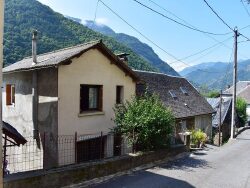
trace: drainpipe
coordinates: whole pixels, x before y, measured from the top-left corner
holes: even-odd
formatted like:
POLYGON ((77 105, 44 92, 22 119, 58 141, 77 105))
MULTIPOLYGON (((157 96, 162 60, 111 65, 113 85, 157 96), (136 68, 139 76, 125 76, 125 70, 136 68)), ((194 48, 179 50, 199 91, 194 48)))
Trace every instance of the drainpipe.
MULTIPOLYGON (((3 58, 3 40, 4 22, 4 0, 1 0, 0 3, 0 86, 2 86, 2 76, 3 58)), ((1 134, 0 141, 0 158, 2 162, 2 153, 3 155, 2 148, 2 90, 0 87, 0 136, 1 134)), ((0 188, 4 187, 3 186, 3 169, 1 169, 0 172, 0 188)), ((2 165, 1 166, 2 168, 2 165)))
MULTIPOLYGON (((37 140, 39 139, 38 122, 38 92, 37 77, 37 70, 33 70, 32 73, 32 110, 33 128, 33 138, 37 140)), ((33 61, 32 65, 36 65, 37 63, 37 30, 33 31, 32 44, 32 55, 33 61)))

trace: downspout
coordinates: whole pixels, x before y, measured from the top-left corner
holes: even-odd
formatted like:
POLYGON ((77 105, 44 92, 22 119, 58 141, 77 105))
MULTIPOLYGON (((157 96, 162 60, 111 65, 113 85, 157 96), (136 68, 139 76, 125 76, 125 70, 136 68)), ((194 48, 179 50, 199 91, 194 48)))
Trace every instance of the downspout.
MULTIPOLYGON (((0 83, 1 87, 3 83, 2 76, 3 58, 3 40, 4 22, 4 0, 1 0, 0 3, 0 83)), ((0 158, 2 161, 2 153, 3 155, 2 148, 2 88, 0 88, 0 136, 1 134, 0 141, 0 158)), ((2 188, 3 186, 3 166, 2 169, 0 171, 0 187, 2 188)))
MULTIPOLYGON (((37 70, 33 70, 32 73, 32 110, 33 128, 33 138, 37 140, 39 139, 38 122, 38 88, 37 79, 38 75, 37 70)), ((33 31, 32 42, 32 55, 33 61, 32 65, 36 65, 37 63, 37 31, 35 30, 33 31)))

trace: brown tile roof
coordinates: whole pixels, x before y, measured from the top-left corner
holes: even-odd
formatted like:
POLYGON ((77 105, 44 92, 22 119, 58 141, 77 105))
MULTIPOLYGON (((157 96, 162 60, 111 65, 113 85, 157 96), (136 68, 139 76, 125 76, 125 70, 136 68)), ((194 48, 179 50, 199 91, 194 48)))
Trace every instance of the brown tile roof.
POLYGON ((250 104, 250 85, 248 85, 245 89, 241 90, 242 91, 238 93, 237 96, 238 97, 240 97, 244 99, 244 101, 245 99, 247 103, 250 104))
POLYGON ((56 67, 56 66, 70 63, 73 58, 81 56, 82 54, 91 49, 98 49, 106 56, 111 59, 114 64, 115 64, 121 69, 128 75, 130 76, 136 81, 138 80, 138 76, 122 61, 115 55, 103 44, 101 40, 97 40, 99 41, 94 41, 75 46, 51 52, 44 54, 38 55, 37 58, 38 63, 37 64, 33 64, 33 60, 31 56, 6 67, 3 69, 3 73, 8 73, 12 72, 23 71, 39 69, 51 67, 56 67))
MULTIPOLYGON (((182 118, 214 113, 213 108, 209 104, 204 97, 200 95, 196 89, 184 78, 180 77, 169 76, 164 74, 142 71, 135 71, 138 76, 140 77, 141 81, 145 81, 149 93, 154 93, 158 95, 164 104, 172 110, 176 118, 182 118), (177 97, 172 97, 169 91, 170 91, 177 97), (184 94, 186 90, 187 94, 184 94)), ((140 95, 143 91, 138 83, 137 88, 138 95, 139 93, 140 95)))

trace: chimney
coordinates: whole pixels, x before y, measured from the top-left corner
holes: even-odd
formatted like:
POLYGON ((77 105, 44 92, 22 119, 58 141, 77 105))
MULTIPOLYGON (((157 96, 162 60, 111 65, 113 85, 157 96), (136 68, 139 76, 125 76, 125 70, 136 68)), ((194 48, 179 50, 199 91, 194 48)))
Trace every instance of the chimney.
POLYGON ((33 65, 36 64, 37 64, 37 30, 35 30, 33 31, 32 42, 32 51, 33 65))
POLYGON ((229 85, 227 85, 227 89, 228 89, 232 86, 229 85))
POLYGON ((122 61, 127 64, 128 64, 128 57, 127 56, 131 55, 127 53, 119 53, 121 54, 117 54, 117 57, 122 61))

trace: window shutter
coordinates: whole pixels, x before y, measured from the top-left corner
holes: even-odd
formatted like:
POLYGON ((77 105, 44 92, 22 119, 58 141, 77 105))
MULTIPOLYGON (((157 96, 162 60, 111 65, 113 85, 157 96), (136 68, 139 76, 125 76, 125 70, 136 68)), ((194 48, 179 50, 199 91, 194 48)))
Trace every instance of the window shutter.
POLYGON ((101 85, 99 88, 98 101, 98 110, 102 111, 103 109, 103 88, 101 85))
POLYGON ((7 84, 6 87, 6 105, 11 105, 11 85, 7 84))
POLYGON ((88 104, 89 98, 88 94, 89 96, 89 91, 88 86, 84 85, 81 85, 80 92, 80 111, 83 112, 81 111, 86 111, 88 108, 88 104))

